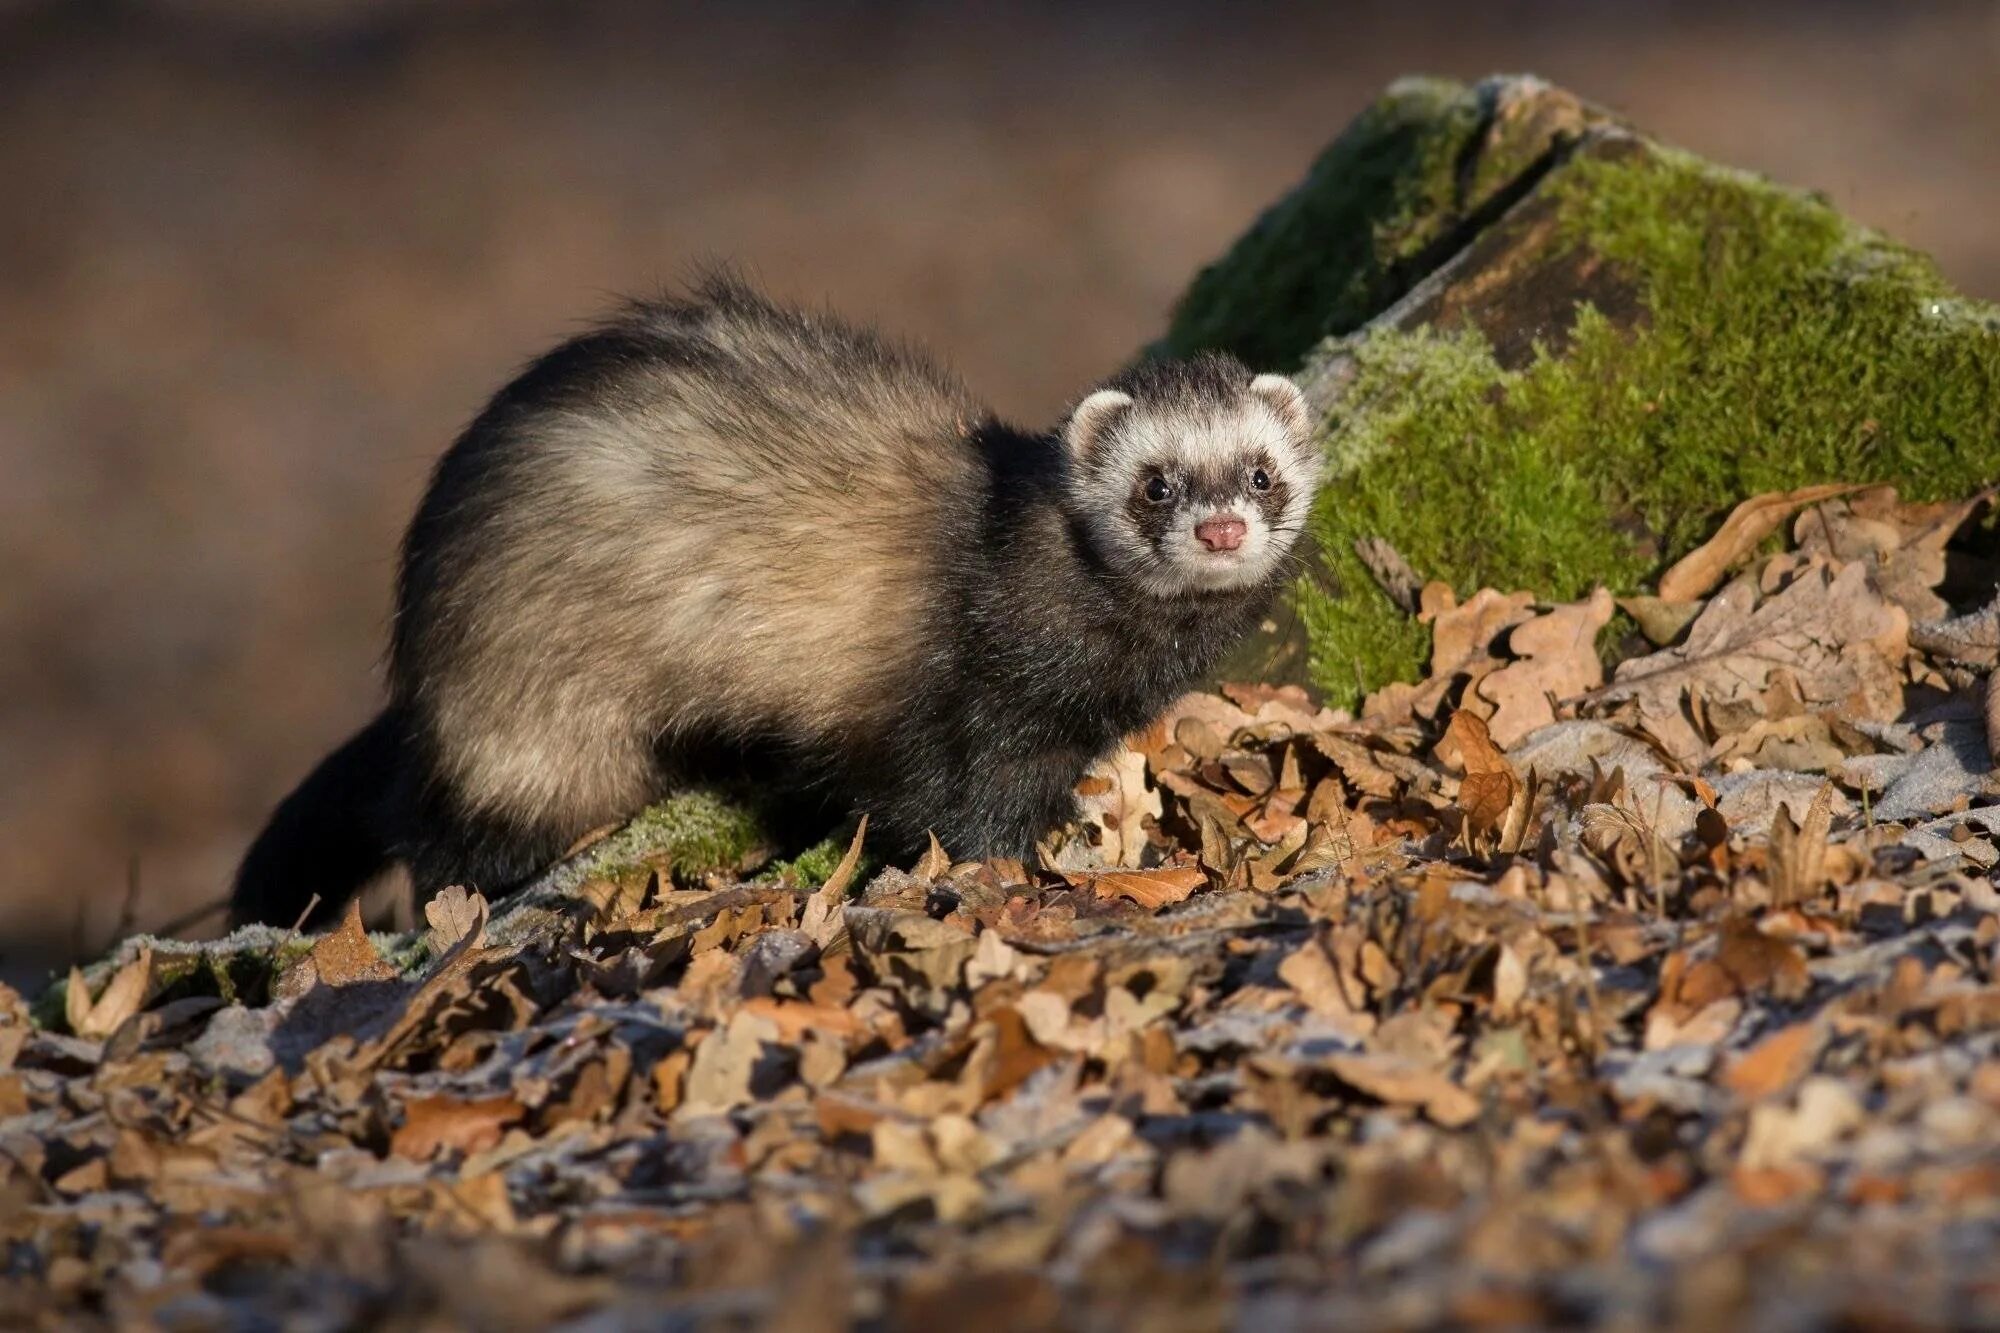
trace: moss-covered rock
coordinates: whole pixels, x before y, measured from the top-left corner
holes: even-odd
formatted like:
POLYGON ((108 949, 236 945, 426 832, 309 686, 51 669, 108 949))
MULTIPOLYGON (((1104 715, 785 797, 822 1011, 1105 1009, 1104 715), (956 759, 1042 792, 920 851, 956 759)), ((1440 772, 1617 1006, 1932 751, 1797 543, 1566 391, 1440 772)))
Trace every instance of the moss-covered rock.
POLYGON ((1279 617, 1229 665, 1233 672, 1309 680, 1339 698, 1418 671, 1429 637, 1376 587, 1353 547, 1360 537, 1386 538, 1418 572, 1469 593, 1482 583, 1576 597, 1596 581, 1629 591, 1702 539, 1743 496, 1818 480, 1892 481, 1913 499, 1962 495, 2000 475, 2000 312, 1950 292, 1926 259, 1844 219, 1822 201, 1653 142, 1557 89, 1518 78, 1469 87, 1402 82, 1332 145, 1307 178, 1191 287, 1159 352, 1226 346, 1260 367, 1293 370, 1322 417, 1330 479, 1314 516, 1319 552, 1279 617))

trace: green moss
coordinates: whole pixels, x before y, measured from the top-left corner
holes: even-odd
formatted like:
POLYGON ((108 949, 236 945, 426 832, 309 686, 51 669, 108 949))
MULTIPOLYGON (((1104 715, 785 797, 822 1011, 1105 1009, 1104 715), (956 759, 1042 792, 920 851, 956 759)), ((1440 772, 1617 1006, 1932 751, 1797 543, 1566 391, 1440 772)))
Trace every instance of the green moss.
POLYGON ((1479 94, 1451 81, 1408 78, 1397 83, 1323 152, 1302 183, 1263 215, 1222 260, 1203 271, 1183 298, 1168 334, 1151 351, 1158 355, 1181 355, 1203 348, 1227 348, 1255 367, 1290 368, 1321 338, 1354 329, 1402 292, 1421 269, 1411 262, 1459 221, 1457 165, 1487 117, 1479 94))
POLYGON ((768 845, 763 823, 749 807, 711 790, 699 789, 677 793, 649 807, 606 844, 616 844, 634 858, 664 860, 679 874, 695 875, 711 870, 742 867, 768 845))
POLYGON ((1332 479, 1315 514, 1315 529, 1334 576, 1330 587, 1301 584, 1297 605, 1311 639, 1310 672, 1336 698, 1419 671, 1428 637, 1377 591, 1352 551, 1357 536, 1385 536, 1423 576, 1448 580, 1463 596, 1483 584, 1571 599, 1596 582, 1631 591, 1709 534, 1731 506, 1747 495, 1824 480, 1893 481, 1913 499, 1964 495, 2000 475, 2000 325, 1993 310, 1951 296, 1926 260, 1846 222, 1821 202, 1674 151, 1574 159, 1545 183, 1558 203, 1560 245, 1585 248, 1634 275, 1644 315, 1623 327, 1585 306, 1559 355, 1541 348, 1520 371, 1503 370, 1480 334, 1372 330, 1320 353, 1351 358, 1352 377, 1327 427, 1332 479))
POLYGON ((823 884, 831 875, 845 852, 852 835, 848 832, 830 835, 790 858, 777 860, 764 872, 765 876, 800 885, 823 884))

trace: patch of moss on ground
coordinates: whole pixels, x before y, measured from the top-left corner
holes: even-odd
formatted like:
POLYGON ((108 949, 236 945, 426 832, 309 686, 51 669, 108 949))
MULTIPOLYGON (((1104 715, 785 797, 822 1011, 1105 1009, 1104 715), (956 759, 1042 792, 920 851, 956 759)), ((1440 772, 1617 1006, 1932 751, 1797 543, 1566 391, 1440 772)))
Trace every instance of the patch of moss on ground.
POLYGON ((747 805, 715 791, 698 789, 674 794, 642 811, 615 839, 627 840, 642 858, 665 860, 677 874, 693 874, 738 866, 769 843, 762 821, 747 805))
POLYGON ((1912 499, 1962 496, 2000 475, 2000 323, 1992 309, 1952 296, 1925 259, 1847 222, 1819 201, 1667 149, 1612 158, 1577 158, 1545 183, 1557 193, 1562 240, 1626 267, 1638 280, 1646 319, 1625 328, 1584 307, 1561 356, 1541 351, 1519 372, 1502 370, 1479 334, 1370 331, 1322 352, 1353 357, 1354 376, 1329 423, 1330 478, 1314 521, 1336 588, 1301 587, 1313 680, 1336 698, 1419 672, 1429 638, 1377 590, 1352 551, 1357 536, 1383 535, 1426 577, 1446 579, 1464 595, 1484 583, 1572 599, 1598 581, 1628 592, 1708 535, 1733 504, 1751 494, 1824 480, 1893 481, 1912 499))
MULTIPOLYGON (((770 878, 801 886, 822 886, 830 879, 852 842, 854 828, 849 824, 791 858, 774 861, 761 878, 770 878)), ((864 851, 857 868, 856 882, 865 881, 878 866, 876 860, 864 851)))

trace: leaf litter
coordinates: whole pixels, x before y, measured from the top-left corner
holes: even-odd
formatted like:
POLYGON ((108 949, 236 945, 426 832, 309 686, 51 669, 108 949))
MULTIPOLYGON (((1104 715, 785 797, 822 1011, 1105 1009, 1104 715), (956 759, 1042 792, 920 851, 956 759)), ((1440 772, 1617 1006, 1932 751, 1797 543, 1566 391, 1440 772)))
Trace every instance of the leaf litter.
POLYGON ((1959 1327, 2000 1323, 2000 792, 1992 786, 1986 678, 2000 649, 1989 564, 1956 541, 1985 504, 1908 506, 1883 488, 1819 487, 1749 501, 1651 597, 1620 602, 1654 643, 1606 670, 1597 648, 1614 604, 1428 585, 1414 599, 1436 634, 1432 676, 1370 697, 1359 720, 1281 685, 1188 696, 1083 780, 1079 820, 1022 862, 957 862, 936 840, 913 866, 871 867, 863 822, 827 879, 553 874, 563 891, 496 904, 456 889, 429 903, 422 933, 370 936, 356 912, 316 942, 252 931, 213 947, 197 985, 177 941, 134 941, 39 1005, 0 991, 0 1317, 11 1327, 937 1327, 1662 1325, 1959 1327))

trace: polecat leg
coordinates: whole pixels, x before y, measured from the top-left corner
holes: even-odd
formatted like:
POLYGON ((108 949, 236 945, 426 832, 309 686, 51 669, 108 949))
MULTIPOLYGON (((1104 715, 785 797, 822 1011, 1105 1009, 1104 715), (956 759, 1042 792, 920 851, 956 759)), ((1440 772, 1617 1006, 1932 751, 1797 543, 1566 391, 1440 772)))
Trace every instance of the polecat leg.
POLYGON ((468 817, 452 812, 428 811, 406 835, 405 843, 399 850, 411 873, 415 902, 419 909, 442 889, 454 885, 475 889, 491 901, 518 888, 559 859, 575 839, 570 833, 550 828, 527 828, 488 818, 468 817))

